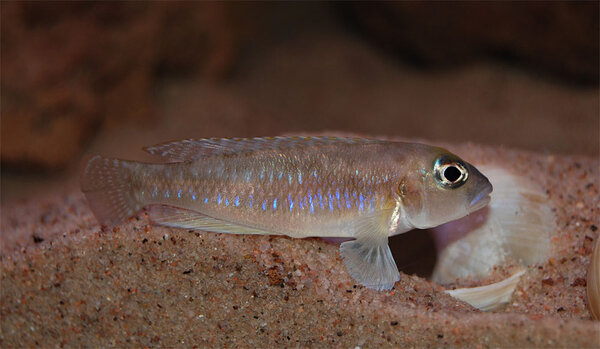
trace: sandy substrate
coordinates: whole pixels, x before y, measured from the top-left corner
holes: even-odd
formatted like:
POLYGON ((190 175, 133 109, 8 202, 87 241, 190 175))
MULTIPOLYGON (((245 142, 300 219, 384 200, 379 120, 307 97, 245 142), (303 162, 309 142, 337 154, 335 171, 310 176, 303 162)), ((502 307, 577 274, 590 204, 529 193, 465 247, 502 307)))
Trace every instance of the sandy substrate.
MULTIPOLYGON (((282 40, 258 49, 243 60, 235 77, 216 84, 168 81, 161 85, 156 120, 104 130, 81 151, 148 161, 140 147, 184 137, 256 136, 337 130, 447 141, 444 145, 472 163, 501 166, 538 184, 547 194, 556 219, 552 233, 551 259, 528 268, 507 308, 485 314, 444 294, 442 287, 415 275, 404 275, 391 292, 374 292, 354 285, 341 260, 336 246, 317 239, 295 240, 281 237, 239 236, 185 231, 151 226, 143 213, 115 229, 98 226, 77 186, 77 160, 63 175, 2 173, 0 244, 0 347, 55 346, 147 346, 151 347, 224 346, 265 347, 269 346, 368 347, 379 345, 443 347, 465 345, 472 347, 600 347, 600 323, 591 321, 585 298, 585 277, 600 224, 599 102, 597 89, 565 86, 511 68, 484 62, 451 70, 420 71, 399 63, 318 16, 309 22, 323 22, 320 29, 299 32, 298 40, 282 40), (463 144, 467 141, 486 143, 488 147, 463 144), (526 149, 509 151, 504 145, 526 149)), ((427 232, 412 232, 390 240, 400 270, 425 276, 433 261, 421 258, 434 252, 433 246, 416 239, 427 232)), ((507 277, 515 266, 503 266, 483 280, 459 280, 455 286, 483 285, 507 277)))
MULTIPOLYGON (((376 292, 355 284, 346 271, 336 246, 317 239, 298 240, 282 237, 230 235, 188 231, 151 226, 144 213, 115 228, 99 227, 77 189, 64 190, 35 199, 2 203, 0 329, 1 347, 44 346, 236 346, 332 346, 347 347, 385 345, 403 346, 546 347, 600 347, 600 323, 591 320, 585 297, 585 278, 594 243, 598 236, 600 209, 599 162, 597 158, 552 155, 471 145, 447 145, 473 164, 497 164, 538 183, 550 195, 548 204, 556 215, 556 225, 552 235, 552 256, 547 262, 530 267, 519 283, 513 301, 505 308, 495 312, 483 313, 445 294, 442 287, 423 278, 404 274, 392 291, 376 292)), ((476 280, 482 284, 501 279, 511 269, 507 266, 499 268, 485 280, 476 280)))

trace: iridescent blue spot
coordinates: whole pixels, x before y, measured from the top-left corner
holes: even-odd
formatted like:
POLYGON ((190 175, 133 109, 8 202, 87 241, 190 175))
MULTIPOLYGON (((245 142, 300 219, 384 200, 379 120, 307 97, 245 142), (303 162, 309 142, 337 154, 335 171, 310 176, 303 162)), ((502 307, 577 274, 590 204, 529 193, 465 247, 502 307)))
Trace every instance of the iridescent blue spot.
POLYGON ((277 208, 277 199, 276 197, 273 201, 273 209, 276 210, 277 208))
POLYGON ((217 203, 220 204, 221 204, 222 199, 221 198, 221 193, 218 194, 217 203))
POLYGON ((329 204, 329 208, 332 213, 333 211, 333 204, 331 199, 331 195, 330 197, 329 204))
POLYGON ((273 181, 273 172, 270 172, 269 179, 270 183, 274 182, 273 181))
POLYGON ((314 208, 313 203, 311 198, 310 203, 310 208, 311 214, 314 214, 314 208))
POLYGON ((339 189, 336 189, 336 193, 335 194, 338 201, 340 201, 340 196, 339 189))
POLYGON ((317 177, 317 169, 314 169, 313 174, 316 179, 317 177))
POLYGON ((298 177, 299 184, 302 184, 302 174, 303 173, 299 172, 298 177))
POLYGON ((250 194, 249 197, 250 201, 249 199, 249 207, 251 207, 252 209, 253 205, 253 195, 250 194))
POLYGON ((234 203, 236 207, 239 207, 239 196, 236 196, 235 201, 234 203))
POLYGON ((262 179, 260 180, 264 179, 265 171, 263 171, 265 170, 261 171, 260 179, 262 179))
POLYGON ((166 189, 165 194, 165 198, 169 198, 170 194, 169 195, 169 191, 170 190, 166 189))
POLYGON ((153 198, 157 196, 158 194, 158 189, 159 188, 155 187, 154 188, 152 195, 153 198))
POLYGON ((207 204, 208 202, 208 197, 205 197, 204 203, 207 204))
POLYGON ((179 197, 177 198, 181 198, 182 191, 181 188, 178 192, 177 196, 179 197))
POLYGON ((302 210, 304 205, 303 204, 303 197, 299 197, 299 205, 301 210, 302 210))
POLYGON ((362 192, 359 196, 359 210, 362 211, 364 210, 364 198, 362 194, 362 192))
POLYGON ((229 204, 228 198, 225 198, 225 205, 228 206, 229 204))
POLYGON ((294 203, 291 197, 291 195, 288 195, 288 201, 290 204, 290 208, 289 206, 290 213, 293 209, 294 203))
POLYGON ((192 195, 192 200, 195 201, 196 199, 196 195, 194 192, 192 195))
POLYGON ((278 179, 281 180, 283 175, 283 172, 280 172, 279 175, 278 179))
POLYGON ((345 196, 346 206, 349 210, 351 207, 351 203, 349 197, 348 191, 346 191, 344 196, 345 196))
POLYGON ((267 205, 266 198, 263 202, 262 208, 264 212, 265 210, 266 212, 266 203, 267 205))
POLYGON ((292 184, 292 176, 290 173, 288 176, 288 180, 290 185, 292 184))
POLYGON ((321 207, 322 210, 324 207, 322 195, 320 190, 319 188, 318 193, 319 203, 321 207))

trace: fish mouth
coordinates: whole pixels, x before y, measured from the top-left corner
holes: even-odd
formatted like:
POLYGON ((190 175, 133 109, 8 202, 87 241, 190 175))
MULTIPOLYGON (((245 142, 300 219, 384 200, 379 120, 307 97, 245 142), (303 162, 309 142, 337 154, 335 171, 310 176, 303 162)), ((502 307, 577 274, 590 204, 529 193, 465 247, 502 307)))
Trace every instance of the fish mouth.
POLYGON ((492 187, 488 186, 477 194, 472 200, 469 205, 469 208, 471 212, 475 211, 485 206, 489 203, 491 199, 490 194, 492 191, 492 187))

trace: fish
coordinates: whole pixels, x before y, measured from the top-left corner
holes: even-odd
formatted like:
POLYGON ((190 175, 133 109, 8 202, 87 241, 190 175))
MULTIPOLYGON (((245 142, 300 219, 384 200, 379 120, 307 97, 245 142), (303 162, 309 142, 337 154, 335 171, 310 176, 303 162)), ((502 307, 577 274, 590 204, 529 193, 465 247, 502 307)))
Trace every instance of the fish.
POLYGON ((473 166, 445 149, 424 144, 397 142, 363 138, 335 137, 266 137, 262 138, 213 138, 189 139, 164 143, 145 148, 148 153, 167 159, 168 163, 148 163, 94 156, 87 161, 82 168, 80 181, 82 190, 94 215, 101 224, 117 224, 146 208, 152 223, 171 227, 220 233, 284 235, 294 238, 318 237, 348 239, 340 245, 341 257, 351 277, 366 288, 389 291, 401 277, 388 245, 388 237, 416 229, 425 229, 458 219, 487 205, 493 188, 488 179, 473 166))

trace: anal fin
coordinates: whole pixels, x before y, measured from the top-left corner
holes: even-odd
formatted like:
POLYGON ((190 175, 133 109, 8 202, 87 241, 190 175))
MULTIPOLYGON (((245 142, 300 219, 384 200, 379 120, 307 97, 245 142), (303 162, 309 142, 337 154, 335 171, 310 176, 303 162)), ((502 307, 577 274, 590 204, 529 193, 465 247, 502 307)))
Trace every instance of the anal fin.
POLYGON ((355 236, 356 240, 345 242, 340 245, 340 252, 349 273, 353 278, 365 287, 378 290, 389 290, 394 286, 395 282, 401 278, 388 245, 388 239, 389 231, 383 217, 375 216, 365 220, 360 224, 355 227, 356 231, 355 236))
POLYGON ((193 230, 201 230, 220 233, 245 234, 250 234, 267 235, 271 233, 258 229, 244 226, 207 216, 195 211, 185 209, 171 206, 161 205, 154 205, 149 208, 148 213, 152 221, 158 224, 171 227, 193 230))

